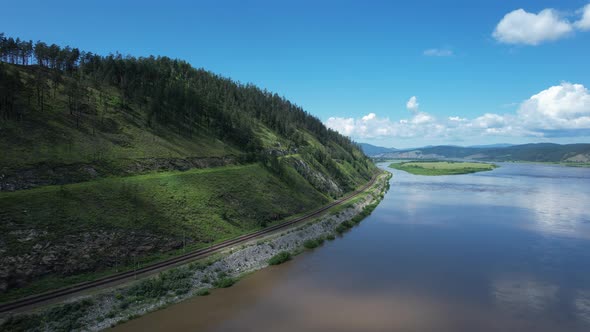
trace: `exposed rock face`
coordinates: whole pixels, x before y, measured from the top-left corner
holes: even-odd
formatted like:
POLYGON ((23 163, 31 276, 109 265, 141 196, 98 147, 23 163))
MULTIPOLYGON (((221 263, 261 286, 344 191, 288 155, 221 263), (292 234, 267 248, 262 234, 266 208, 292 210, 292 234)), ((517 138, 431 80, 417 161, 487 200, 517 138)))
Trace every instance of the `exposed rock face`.
POLYGON ((0 169, 0 191, 12 191, 32 188, 45 185, 63 184, 80 182, 92 180, 101 174, 96 170, 97 166, 82 164, 77 164, 53 166, 45 164, 40 164, 33 168, 16 170, 4 169, 0 169))
MULTIPOLYGON (((164 252, 182 247, 183 243, 182 239, 173 239, 142 232, 132 232, 120 233, 103 231, 95 232, 88 232, 76 235, 70 235, 63 239, 56 240, 48 238, 46 232, 33 229, 14 231, 10 233, 24 246, 35 243, 27 254, 15 255, 8 253, 4 243, 0 243, 0 292, 4 292, 12 288, 21 287, 40 277, 50 274, 64 276, 93 271, 97 271, 106 268, 132 263, 134 257, 141 257, 158 252, 164 252)), ((187 243, 193 242, 187 238, 187 243)))
POLYGON ((301 175, 315 187, 319 191, 323 193, 328 194, 334 197, 342 195, 343 191, 333 180, 321 173, 317 171, 310 166, 304 161, 299 159, 293 159, 293 165, 297 172, 301 175))
POLYGON ((125 171, 128 173, 142 173, 156 170, 159 171, 171 171, 175 170, 184 171, 194 168, 202 168, 217 167, 235 164, 236 162, 236 158, 229 156, 225 157, 189 158, 184 159, 178 158, 153 158, 139 159, 129 165, 125 171))
POLYGON ((565 161, 568 162, 590 162, 590 154, 578 154, 574 156, 566 159, 565 161))
POLYGON ((125 175, 138 174, 153 171, 174 171, 172 170, 185 171, 194 168, 201 168, 216 167, 237 164, 236 158, 232 156, 225 157, 185 158, 146 158, 129 161, 126 166, 119 166, 115 167, 108 164, 99 162, 95 164, 75 164, 59 165, 39 164, 32 168, 19 170, 4 169, 0 169, 0 191, 12 191, 32 188, 45 185, 56 185, 88 181, 100 177, 108 175, 125 175))

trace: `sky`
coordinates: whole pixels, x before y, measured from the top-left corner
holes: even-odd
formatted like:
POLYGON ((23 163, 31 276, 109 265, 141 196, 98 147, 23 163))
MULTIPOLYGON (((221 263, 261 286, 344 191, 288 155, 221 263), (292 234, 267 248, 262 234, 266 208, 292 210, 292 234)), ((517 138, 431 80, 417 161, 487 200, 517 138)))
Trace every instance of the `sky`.
POLYGON ((362 142, 389 147, 403 148, 442 144, 469 145, 504 143, 554 142, 559 143, 590 142, 590 0, 548 1, 538 0, 508 1, 486 0, 472 1, 277 1, 35 1, 0 1, 0 30, 10 36, 72 46, 104 55, 116 52, 138 56, 163 55, 188 61, 195 67, 204 68, 243 83, 251 83, 285 97, 319 118, 329 127, 362 142))

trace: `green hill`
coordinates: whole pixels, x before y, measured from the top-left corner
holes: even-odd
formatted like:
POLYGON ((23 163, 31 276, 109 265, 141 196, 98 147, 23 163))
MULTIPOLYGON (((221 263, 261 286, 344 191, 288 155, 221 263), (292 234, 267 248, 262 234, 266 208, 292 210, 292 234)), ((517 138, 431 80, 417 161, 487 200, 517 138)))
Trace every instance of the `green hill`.
POLYGON ((134 58, 117 55, 100 56, 68 47, 25 42, 0 35, 0 214, 0 299, 4 300, 86 279, 173 254, 186 247, 199 247, 269 225, 286 217, 313 209, 349 192, 370 179, 376 168, 353 141, 323 126, 321 121, 282 97, 248 84, 240 84, 202 69, 195 69, 186 62, 163 57, 134 58))

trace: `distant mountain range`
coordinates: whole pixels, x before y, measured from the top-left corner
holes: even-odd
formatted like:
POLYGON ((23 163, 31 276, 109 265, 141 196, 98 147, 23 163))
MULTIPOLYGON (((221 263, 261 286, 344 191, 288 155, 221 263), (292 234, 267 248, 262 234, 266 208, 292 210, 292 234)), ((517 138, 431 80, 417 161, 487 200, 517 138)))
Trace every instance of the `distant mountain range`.
POLYGON ((364 153, 368 156, 373 156, 381 154, 390 153, 398 151, 398 149, 392 148, 387 148, 373 145, 366 143, 361 143, 359 144, 364 153))
POLYGON ((590 162, 590 144, 570 144, 564 145, 549 143, 539 143, 535 144, 528 144, 518 145, 502 144, 471 146, 467 147, 455 146, 432 146, 410 149, 402 149, 387 148, 366 144, 359 144, 367 156, 373 157, 399 159, 468 159, 486 161, 521 161, 544 162, 590 162))

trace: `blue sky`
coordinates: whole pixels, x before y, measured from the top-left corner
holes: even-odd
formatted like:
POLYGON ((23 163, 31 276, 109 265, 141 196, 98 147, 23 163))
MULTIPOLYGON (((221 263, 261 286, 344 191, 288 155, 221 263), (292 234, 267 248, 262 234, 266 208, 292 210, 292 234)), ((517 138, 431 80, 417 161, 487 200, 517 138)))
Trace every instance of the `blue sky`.
POLYGON ((2 11, 14 15, 3 15, 0 30, 11 36, 73 46, 103 54, 117 51, 137 56, 155 54, 187 60, 196 67, 201 67, 242 82, 250 82, 285 96, 336 129, 360 141, 386 146, 407 147, 431 144, 456 144, 463 145, 505 142, 590 142, 590 29, 586 23, 583 9, 590 1, 496 1, 352 1, 167 1, 163 2, 75 1, 2 1, 2 11), (406 105, 414 95, 419 106, 406 105))

